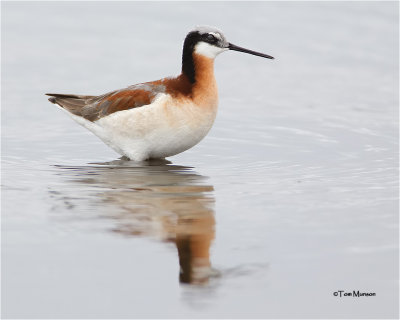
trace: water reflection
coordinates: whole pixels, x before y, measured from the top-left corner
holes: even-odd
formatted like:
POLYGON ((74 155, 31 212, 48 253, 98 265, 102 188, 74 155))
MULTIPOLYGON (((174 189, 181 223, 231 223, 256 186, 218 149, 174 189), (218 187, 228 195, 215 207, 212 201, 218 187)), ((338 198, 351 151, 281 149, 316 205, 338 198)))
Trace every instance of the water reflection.
MULTIPOLYGON (((89 200, 89 209, 99 212, 98 217, 114 220, 112 231, 119 234, 129 236, 151 236, 166 241, 175 243, 178 251, 180 268, 180 279, 181 283, 202 284, 207 283, 209 279, 215 272, 211 267, 210 256, 210 247, 215 235, 214 201, 213 186, 207 183, 208 178, 194 172, 191 167, 173 165, 168 161, 154 161, 138 164, 123 160, 118 160, 110 162, 90 164, 82 167, 74 167, 58 166, 62 171, 57 172, 73 183, 78 183, 79 187, 71 197, 89 200), (87 185, 82 189, 81 184, 87 185)), ((74 210, 80 208, 75 206, 74 210)))

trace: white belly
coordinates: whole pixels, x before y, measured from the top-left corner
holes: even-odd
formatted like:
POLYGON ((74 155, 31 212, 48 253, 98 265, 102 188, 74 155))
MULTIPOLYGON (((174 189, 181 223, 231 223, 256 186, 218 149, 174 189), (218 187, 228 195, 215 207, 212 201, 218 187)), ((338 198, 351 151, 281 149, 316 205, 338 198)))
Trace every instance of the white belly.
POLYGON ((94 123, 80 117, 73 116, 74 119, 98 136, 104 142, 120 154, 126 156, 135 161, 140 161, 152 158, 162 158, 175 155, 184 151, 192 147, 202 140, 207 134, 211 128, 216 115, 217 105, 206 108, 202 108, 193 104, 190 100, 176 105, 170 96, 162 94, 150 105, 117 112, 96 121, 94 123))

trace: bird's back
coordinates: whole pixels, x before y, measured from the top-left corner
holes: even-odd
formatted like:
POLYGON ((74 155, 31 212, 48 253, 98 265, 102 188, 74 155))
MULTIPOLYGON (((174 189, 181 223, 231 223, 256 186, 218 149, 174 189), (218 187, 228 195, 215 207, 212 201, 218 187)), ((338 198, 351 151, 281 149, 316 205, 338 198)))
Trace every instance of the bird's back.
POLYGON ((49 93, 46 95, 50 96, 49 101, 60 106, 72 114, 93 122, 118 111, 126 110, 139 107, 150 104, 158 94, 165 92, 165 87, 154 83, 144 83, 142 84, 133 85, 123 89, 117 90, 98 96, 66 94, 57 94, 49 93))

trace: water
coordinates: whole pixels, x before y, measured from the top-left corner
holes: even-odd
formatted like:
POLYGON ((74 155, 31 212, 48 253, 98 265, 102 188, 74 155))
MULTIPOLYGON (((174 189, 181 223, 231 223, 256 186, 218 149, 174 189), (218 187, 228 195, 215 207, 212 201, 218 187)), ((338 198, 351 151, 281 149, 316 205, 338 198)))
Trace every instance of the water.
POLYGON ((232 2, 11 3, 2 3, 2 315, 6 318, 211 318, 225 317, 260 318, 398 318, 398 4, 394 2, 256 2, 252 3, 232 2), (197 23, 218 26, 233 43, 275 56, 273 61, 233 52, 224 53, 215 61, 220 97, 219 115, 211 132, 198 146, 167 161, 138 164, 122 160, 90 133, 76 124, 46 100, 44 92, 98 94, 139 82, 153 80, 179 72, 181 43, 187 31, 197 23), (337 290, 377 293, 370 297, 334 297, 337 290))

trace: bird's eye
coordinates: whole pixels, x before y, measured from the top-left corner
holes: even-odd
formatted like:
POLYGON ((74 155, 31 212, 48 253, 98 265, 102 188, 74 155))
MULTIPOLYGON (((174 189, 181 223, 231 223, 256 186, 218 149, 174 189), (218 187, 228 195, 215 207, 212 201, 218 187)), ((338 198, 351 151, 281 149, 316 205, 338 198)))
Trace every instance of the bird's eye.
POLYGON ((207 37, 206 37, 208 41, 215 42, 217 39, 211 34, 207 34, 207 37))

